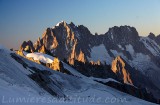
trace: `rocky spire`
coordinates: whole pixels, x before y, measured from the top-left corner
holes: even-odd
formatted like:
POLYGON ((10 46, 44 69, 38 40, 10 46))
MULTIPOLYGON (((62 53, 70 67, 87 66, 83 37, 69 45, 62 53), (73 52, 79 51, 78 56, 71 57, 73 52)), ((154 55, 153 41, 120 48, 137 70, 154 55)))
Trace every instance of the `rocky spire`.
POLYGON ((25 40, 20 47, 20 51, 33 52, 36 50, 34 49, 32 41, 29 40, 29 41, 26 42, 25 40))
POLYGON ((39 48, 38 52, 46 54, 47 52, 47 50, 45 46, 43 45, 39 48))
POLYGON ((85 61, 85 56, 83 52, 80 50, 80 52, 77 59, 78 59, 78 61, 85 63, 86 59, 85 61))
POLYGON ((130 73, 128 71, 128 67, 127 69, 126 64, 124 60, 119 56, 117 56, 112 62, 112 67, 111 68, 112 70, 118 77, 123 79, 124 83, 134 84, 132 82, 131 76, 130 78, 130 73))

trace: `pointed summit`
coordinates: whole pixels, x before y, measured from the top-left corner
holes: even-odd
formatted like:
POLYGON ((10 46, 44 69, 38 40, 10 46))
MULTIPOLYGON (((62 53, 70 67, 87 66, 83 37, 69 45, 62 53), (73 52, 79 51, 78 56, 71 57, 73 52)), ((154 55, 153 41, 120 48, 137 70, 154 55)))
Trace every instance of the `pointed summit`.
POLYGON ((48 35, 51 35, 52 28, 48 28, 43 32, 42 37, 42 38, 48 35))
POLYGON ((76 27, 74 23, 72 22, 70 22, 69 26, 72 26, 70 27, 75 28, 76 27))
POLYGON ((66 25, 67 23, 66 22, 62 20, 62 21, 56 24, 57 27, 61 25, 66 25))
POLYGON ((46 47, 44 45, 42 46, 41 47, 38 51, 38 52, 46 54, 47 52, 46 47))
POLYGON ((31 40, 26 41, 28 42, 24 41, 20 47, 20 51, 32 52, 36 51, 35 50, 33 46, 33 44, 31 40))

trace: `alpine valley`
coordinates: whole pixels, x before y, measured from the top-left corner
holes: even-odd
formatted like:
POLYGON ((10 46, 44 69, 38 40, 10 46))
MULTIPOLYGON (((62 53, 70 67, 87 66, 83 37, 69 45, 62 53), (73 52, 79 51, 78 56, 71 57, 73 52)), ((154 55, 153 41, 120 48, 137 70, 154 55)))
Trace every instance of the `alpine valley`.
MULTIPOLYGON (((1 46, 0 49, 0 91, 1 89, 0 96, 5 104, 6 105, 10 103, 5 97, 13 97, 15 94, 18 97, 29 97, 33 96, 38 97, 48 97, 48 99, 56 98, 57 100, 64 99, 64 104, 71 104, 75 103, 84 104, 107 104, 120 105, 118 104, 127 105, 149 105, 160 104, 160 35, 155 35, 152 33, 145 37, 140 36, 137 31, 136 28, 128 26, 115 26, 109 29, 106 33, 98 35, 97 33, 93 35, 88 28, 82 25, 76 25, 72 22, 68 24, 64 20, 51 28, 47 28, 41 38, 40 36, 34 44, 32 41, 24 41, 18 50, 14 51, 11 51, 1 46), (101 97, 101 101, 84 101, 83 99, 94 98, 96 99, 101 97), (79 103, 72 98, 74 97, 82 99, 79 103)), ((51 101, 47 104, 53 104, 51 101)), ((41 105, 45 103, 37 103, 41 105)), ((55 103, 59 105, 63 103, 55 103)))

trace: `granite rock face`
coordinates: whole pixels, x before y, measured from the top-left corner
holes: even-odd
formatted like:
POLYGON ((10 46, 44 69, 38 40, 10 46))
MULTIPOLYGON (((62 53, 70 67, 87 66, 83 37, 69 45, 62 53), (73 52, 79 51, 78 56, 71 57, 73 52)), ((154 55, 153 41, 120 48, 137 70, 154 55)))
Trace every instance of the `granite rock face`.
MULTIPOLYGON (((160 76, 159 78, 160 72, 160 35, 156 36, 150 32, 150 35, 146 37, 140 37, 136 29, 136 28, 128 26, 115 26, 111 28, 104 34, 98 35, 97 33, 94 35, 89 31, 87 27, 80 25, 77 26, 72 22, 69 24, 64 21, 59 23, 54 27, 46 29, 41 38, 37 38, 39 39, 33 45, 31 41, 23 43, 20 48, 21 51, 34 52, 48 53, 56 57, 61 60, 67 60, 71 65, 75 65, 75 61, 79 61, 83 63, 90 62, 95 65, 95 62, 99 62, 99 64, 106 64, 112 66, 112 62, 113 64, 114 60, 117 68, 118 65, 122 67, 115 69, 117 76, 117 70, 125 74, 119 76, 119 78, 125 78, 125 81, 136 86, 138 86, 141 82, 144 87, 146 86, 152 91, 153 91, 155 96, 160 97, 160 94, 155 92, 157 91, 160 92, 160 76), (126 62, 115 62, 118 56, 126 62), (148 86, 147 80, 154 85, 153 88, 148 86), (139 80, 139 82, 134 82, 138 80, 136 77, 140 77, 143 76, 142 80, 139 80), (121 64, 129 65, 130 66, 125 66, 121 64), (144 80, 145 82, 141 81, 144 80)), ((101 77, 105 77, 105 74, 101 77)), ((87 74, 90 75, 92 74, 87 74)))

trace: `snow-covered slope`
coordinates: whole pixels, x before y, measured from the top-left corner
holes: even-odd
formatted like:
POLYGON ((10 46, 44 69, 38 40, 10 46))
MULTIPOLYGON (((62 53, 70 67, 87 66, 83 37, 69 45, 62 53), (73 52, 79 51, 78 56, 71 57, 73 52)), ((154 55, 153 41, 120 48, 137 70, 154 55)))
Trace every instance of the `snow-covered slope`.
POLYGON ((29 58, 33 58, 34 60, 38 60, 44 63, 52 63, 54 59, 55 58, 51 56, 46 54, 35 52, 36 53, 31 53, 23 52, 25 56, 29 58))
POLYGON ((155 56, 160 56, 160 46, 153 40, 148 37, 142 37, 141 40, 141 42, 143 42, 146 48, 155 56))
MULTIPOLYGON (((88 104, 86 105, 93 104, 106 104, 111 105, 109 104, 118 105, 134 105, 132 104, 141 105, 154 105, 154 104, 134 97, 116 90, 110 87, 106 86, 94 81, 95 78, 89 78, 82 75, 80 75, 80 77, 64 74, 60 72, 55 71, 41 65, 28 60, 15 54, 14 52, 0 48, 0 96, 1 100, 0 105, 13 105, 11 104, 20 105, 25 104, 30 105, 39 104, 37 105, 56 104, 81 104, 88 104), (52 92, 55 92, 59 97, 55 95, 51 95, 52 92), (29 101, 24 101, 27 100, 29 101)), ((71 69, 69 70, 75 75, 79 75, 77 71, 76 71, 68 65, 66 63, 65 68, 71 69)))
POLYGON ((94 46, 91 50, 91 57, 87 59, 89 59, 91 61, 98 62, 96 61, 101 61, 102 63, 106 62, 107 64, 111 64, 112 59, 113 60, 112 56, 111 58, 107 51, 104 45, 102 44, 98 46, 94 46))
POLYGON ((42 98, 41 93, 45 93, 44 96, 47 97, 53 97, 43 89, 38 86, 38 84, 37 84, 27 76, 27 75, 31 74, 32 70, 28 68, 24 68, 23 65, 20 64, 13 59, 10 54, 15 52, 8 51, 10 50, 3 48, 5 47, 0 46, 0 99, 1 97, 0 105, 6 104, 4 105, 10 104, 20 104, 22 103, 18 103, 18 98, 32 98, 37 97, 42 98), (17 103, 16 102, 17 99, 17 103))

